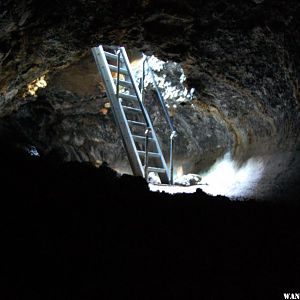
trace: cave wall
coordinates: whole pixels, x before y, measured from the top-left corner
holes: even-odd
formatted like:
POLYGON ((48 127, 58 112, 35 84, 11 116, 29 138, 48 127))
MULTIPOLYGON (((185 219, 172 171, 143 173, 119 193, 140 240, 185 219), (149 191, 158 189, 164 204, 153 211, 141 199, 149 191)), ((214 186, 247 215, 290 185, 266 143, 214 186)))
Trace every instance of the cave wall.
MULTIPOLYGON (((284 174, 291 169, 297 174, 298 169, 300 120, 299 115, 299 76, 300 72, 299 57, 300 50, 299 27, 299 1, 291 1, 287 4, 284 0, 268 1, 186 1, 83 1, 49 1, 41 2, 33 0, 15 1, 5 0, 1 2, 0 41, 0 126, 4 137, 19 138, 19 144, 35 144, 43 154, 56 153, 65 160, 90 161, 95 164, 107 159, 114 167, 129 168, 109 109, 105 106, 107 101, 90 53, 90 47, 100 44, 118 45, 155 55, 161 59, 180 62, 186 74, 188 87, 196 89, 194 100, 178 107, 174 121, 179 133, 175 158, 185 165, 185 172, 196 172, 207 167, 228 151, 241 163, 250 157, 263 157, 266 162, 266 174, 272 174, 274 169, 272 157, 276 157, 276 176, 287 178, 284 174), (43 77, 47 83, 47 87, 38 89, 35 96, 30 94, 28 85, 34 85, 36 79, 43 77)), ((164 122, 152 111, 158 125, 164 122)))

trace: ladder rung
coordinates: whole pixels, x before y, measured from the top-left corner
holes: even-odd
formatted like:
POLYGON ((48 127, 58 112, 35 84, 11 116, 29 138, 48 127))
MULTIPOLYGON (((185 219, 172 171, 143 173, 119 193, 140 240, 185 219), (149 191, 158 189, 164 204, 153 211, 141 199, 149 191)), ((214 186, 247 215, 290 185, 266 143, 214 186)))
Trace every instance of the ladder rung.
POLYGON ((132 125, 141 126, 147 126, 147 124, 142 122, 132 121, 134 120, 128 120, 128 123, 132 125))
POLYGON ((105 56, 110 59, 116 60, 117 62, 118 56, 117 55, 109 52, 104 51, 105 56))
MULTIPOLYGON (((119 85, 126 87, 133 88, 133 86, 131 82, 122 80, 119 80, 119 85)), ((114 79, 115 83, 117 83, 117 79, 114 79)))
MULTIPOLYGON (((153 152, 148 152, 148 156, 150 157, 154 157, 159 158, 161 157, 159 153, 153 152)), ((137 151, 139 155, 144 156, 145 156, 146 152, 144 151, 137 151)))
POLYGON ((138 113, 142 112, 141 109, 130 107, 126 106, 122 106, 124 110, 129 112, 138 113))
POLYGON ((103 46, 106 47, 104 48, 110 50, 115 51, 119 49, 119 46, 111 45, 107 45, 103 46))
POLYGON ((123 99, 128 100, 136 101, 138 100, 136 96, 135 95, 131 95, 120 93, 119 92, 119 97, 123 99))
MULTIPOLYGON (((109 67, 112 72, 116 72, 116 73, 118 72, 118 68, 119 67, 115 66, 109 64, 109 67)), ((120 74, 129 75, 129 73, 126 69, 122 68, 119 69, 120 74)))
POLYGON ((162 173, 166 173, 166 170, 162 168, 152 167, 148 167, 148 172, 153 172, 162 173))
MULTIPOLYGON (((136 141, 142 142, 145 143, 145 138, 146 140, 145 136, 132 135, 133 139, 136 141)), ((152 142, 154 141, 154 139, 149 137, 148 140, 152 142)))

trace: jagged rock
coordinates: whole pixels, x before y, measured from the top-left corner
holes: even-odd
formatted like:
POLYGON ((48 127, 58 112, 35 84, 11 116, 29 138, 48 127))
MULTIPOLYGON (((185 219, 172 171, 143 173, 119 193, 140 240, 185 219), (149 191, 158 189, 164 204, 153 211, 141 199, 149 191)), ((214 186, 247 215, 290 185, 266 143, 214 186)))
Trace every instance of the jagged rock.
POLYGON ((174 184, 177 185, 187 186, 196 185, 200 183, 201 181, 201 177, 199 175, 195 174, 186 174, 188 175, 184 175, 175 179, 174 184))
POLYGON ((159 177, 156 173, 152 172, 149 172, 148 177, 148 182, 152 184, 161 184, 161 181, 159 177))

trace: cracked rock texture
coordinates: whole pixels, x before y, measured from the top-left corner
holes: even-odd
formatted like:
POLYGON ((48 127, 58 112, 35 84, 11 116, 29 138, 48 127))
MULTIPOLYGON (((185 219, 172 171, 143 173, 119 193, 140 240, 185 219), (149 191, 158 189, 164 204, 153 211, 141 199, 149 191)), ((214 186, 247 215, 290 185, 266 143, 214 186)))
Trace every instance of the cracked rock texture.
MULTIPOLYGON (((282 189, 295 188, 298 182, 300 141, 299 95, 300 53, 299 24, 300 4, 297 0, 251 1, 216 0, 212 1, 153 1, 97 1, 81 0, 43 1, 28 0, 18 1, 2 0, 0 6, 0 127, 2 138, 22 146, 35 145, 41 154, 53 154, 64 160, 88 161, 97 164, 105 159, 112 166, 121 170, 128 170, 128 165, 119 134, 115 127, 104 90, 90 52, 90 47, 100 44, 123 45, 134 53, 139 51, 155 55, 161 59, 179 62, 185 71, 187 88, 195 88, 195 98, 178 106, 173 120, 180 136, 176 142, 175 157, 177 165, 182 164, 185 172, 198 172, 208 169, 214 161, 229 152, 241 163, 252 157, 265 160, 265 171, 263 179, 254 196, 261 198, 276 194, 282 189), (43 75, 47 83, 47 87, 36 89, 36 96, 29 93, 28 85, 36 86, 43 75)), ((152 118, 159 129, 165 152, 167 147, 164 123, 155 104, 152 104, 152 118)), ((150 100, 152 91, 147 92, 150 100)))

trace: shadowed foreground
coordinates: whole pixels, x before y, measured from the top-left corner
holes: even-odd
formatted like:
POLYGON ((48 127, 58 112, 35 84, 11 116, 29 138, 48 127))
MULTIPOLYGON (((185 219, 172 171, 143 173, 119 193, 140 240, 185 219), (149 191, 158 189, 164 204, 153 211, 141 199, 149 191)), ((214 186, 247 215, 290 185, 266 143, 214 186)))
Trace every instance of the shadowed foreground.
POLYGON ((300 292, 300 259, 299 206, 297 202, 258 203, 253 201, 233 202, 224 197, 209 197, 200 190, 193 195, 174 195, 151 193, 144 179, 127 176, 118 177, 116 173, 104 165, 98 169, 91 166, 78 163, 60 164, 53 158, 32 158, 12 149, 1 152, 1 242, 4 253, 1 257, 1 274, 6 288, 1 290, 1 299, 126 299, 195 299, 283 299, 283 292, 300 292))

